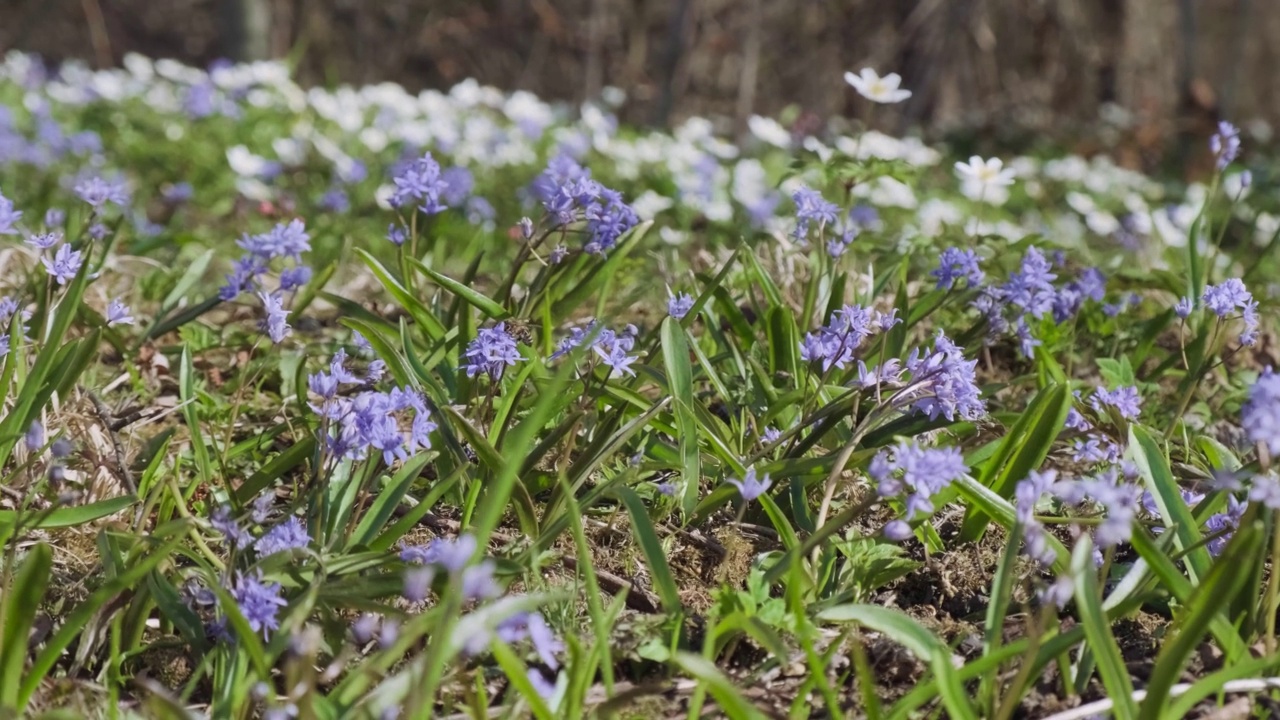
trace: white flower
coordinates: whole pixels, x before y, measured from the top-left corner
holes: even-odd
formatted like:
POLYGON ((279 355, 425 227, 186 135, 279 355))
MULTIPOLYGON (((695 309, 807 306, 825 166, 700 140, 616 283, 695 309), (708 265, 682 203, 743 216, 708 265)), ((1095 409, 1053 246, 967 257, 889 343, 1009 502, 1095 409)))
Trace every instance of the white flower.
POLYGON ((894 104, 902 102, 911 97, 912 91, 900 89, 901 77, 896 73, 891 73, 881 78, 872 68, 863 68, 857 76, 851 72, 846 72, 844 78, 860 95, 874 102, 885 104, 894 104))
POLYGON ((998 157, 985 160, 978 156, 972 156, 968 163, 955 162, 956 175, 962 180, 962 192, 971 199, 980 200, 997 205, 1001 204, 1009 197, 1005 188, 1013 183, 1015 173, 1012 169, 1004 168, 1003 163, 998 157))

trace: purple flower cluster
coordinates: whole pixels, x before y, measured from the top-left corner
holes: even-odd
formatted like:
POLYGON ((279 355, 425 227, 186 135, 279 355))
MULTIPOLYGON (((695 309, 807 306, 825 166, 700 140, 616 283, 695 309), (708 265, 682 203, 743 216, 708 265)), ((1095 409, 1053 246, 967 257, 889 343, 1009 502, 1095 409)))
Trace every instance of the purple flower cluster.
MULTIPOLYGON (((1227 495, 1227 510, 1210 516, 1204 523, 1205 535, 1218 535, 1206 543, 1206 549, 1214 556, 1219 555, 1226 546, 1248 507, 1247 502, 1242 502, 1232 494, 1227 495)), ((1189 508, 1193 508, 1206 498, 1203 494, 1181 488, 1180 494, 1183 504, 1189 508)), ((1142 508, 1150 515, 1159 518, 1161 514, 1154 497, 1150 492, 1144 492, 1141 501, 1142 508)), ((1158 534, 1163 528, 1153 528, 1153 532, 1158 534)))
POLYGON ((1226 121, 1220 121, 1216 133, 1212 135, 1209 142, 1210 148, 1216 160, 1216 165, 1219 171, 1223 170, 1235 160, 1239 154, 1241 145, 1239 128, 1226 121))
POLYGON ((96 211, 100 211, 108 202, 122 207, 127 205, 129 201, 129 196, 127 188, 123 180, 119 178, 108 181, 96 175, 82 180, 75 184, 74 190, 77 196, 92 207, 96 211))
POLYGON ((689 312, 692 308, 695 302, 693 297, 686 293, 672 293, 668 289, 668 314, 677 320, 683 319, 689 312))
POLYGON ((940 416, 952 421, 957 417, 969 420, 978 419, 987 413, 976 382, 976 360, 966 360, 962 351, 939 330, 931 350, 913 349, 904 367, 911 378, 897 396, 897 403, 909 403, 933 420, 940 416))
POLYGON ((407 569, 404 579, 404 597, 411 602, 420 602, 425 599, 438 570, 443 570, 458 582, 459 590, 466 601, 490 599, 500 596, 503 590, 497 584, 493 574, 497 566, 491 558, 472 563, 477 547, 477 541, 470 534, 463 534, 454 539, 438 538, 423 546, 403 546, 400 555, 402 561, 421 566, 407 569))
POLYGON ((1029 247, 1022 259, 1019 270, 1011 274, 1007 281, 1000 285, 984 287, 972 304, 987 318, 989 338, 994 338, 1011 332, 1018 341, 1023 356, 1030 357, 1040 342, 1034 335, 1030 321, 1039 320, 1050 313, 1055 323, 1061 323, 1076 315, 1086 300, 1101 301, 1105 295, 1105 278, 1097 268, 1085 268, 1078 277, 1059 288, 1053 283, 1059 277, 1053 270, 1053 265, 1038 248, 1029 247))
POLYGON ((40 259, 48 274, 60 285, 64 285, 76 277, 83 263, 83 256, 81 251, 73 250, 69 244, 62 244, 52 258, 43 255, 40 259))
POLYGON ((310 542, 310 537, 306 529, 297 517, 290 516, 289 518, 270 529, 256 541, 254 548, 260 557, 266 557, 276 553, 290 551, 296 549, 306 549, 310 542))
POLYGON ((1122 447, 1104 435, 1096 433, 1090 433, 1083 439, 1078 439, 1074 441, 1072 449, 1072 457, 1076 462, 1089 465, 1112 465, 1119 462, 1124 451, 1122 447))
POLYGON ((1096 389, 1090 400, 1091 405, 1096 412, 1104 414, 1110 409, 1114 409, 1122 419, 1135 420, 1140 413, 1141 397, 1136 386, 1124 386, 1111 391, 1101 388, 1096 389))
POLYGON ((1266 446, 1272 457, 1280 456, 1280 377, 1268 366, 1249 390, 1247 399, 1242 408, 1242 426, 1247 436, 1252 442, 1266 446))
POLYGON ((1027 555, 1041 566, 1047 568, 1057 559, 1056 551, 1049 546, 1047 533, 1042 523, 1036 518, 1035 511, 1036 506, 1044 495, 1051 492, 1057 480, 1057 472, 1052 470, 1031 472, 1015 487, 1015 514, 1018 523, 1022 525, 1024 550, 1027 555))
MULTIPOLYGON (((310 407, 333 424, 327 439, 329 449, 338 456, 356 460, 363 459, 370 450, 381 452, 385 463, 392 464, 396 459, 405 460, 418 450, 431 448, 430 435, 437 427, 422 395, 415 391, 396 387, 387 392, 368 390, 349 396, 338 395, 340 385, 364 382, 344 367, 345 353, 339 352, 332 360, 329 373, 321 372, 309 376, 309 389, 321 399, 310 407)), ((368 382, 376 382, 381 376, 383 366, 379 363, 370 363, 368 382)))
POLYGON ((631 355, 639 330, 633 325, 628 324, 621 332, 599 327, 598 321, 592 320, 586 325, 571 329, 568 335, 562 339, 550 359, 555 360, 565 356, 575 349, 584 345, 598 356, 603 364, 609 367, 611 376, 622 374, 634 376, 635 372, 630 367, 639 357, 631 355))
POLYGON ((962 250, 955 247, 951 247, 944 250, 940 256, 939 267, 930 274, 937 279, 936 289, 952 289, 959 280, 964 279, 969 287, 978 287, 986 277, 980 267, 980 259, 974 250, 962 250))
POLYGON ((290 312, 283 307, 284 298, 278 293, 269 293, 261 290, 258 295, 263 304, 266 315, 263 321, 262 325, 272 342, 277 344, 283 341, 292 330, 286 321, 290 312))
POLYGON ((546 170, 535 179, 531 188, 532 193, 542 204, 552 222, 558 227, 580 221, 585 222, 586 242, 584 248, 590 254, 603 255, 614 246, 622 235, 639 223, 639 218, 618 192, 608 188, 590 177, 590 172, 562 153, 551 160, 546 170))
POLYGON ((16 210, 13 202, 5 196, 0 195, 0 235, 17 235, 19 231, 15 227, 15 225, 21 218, 24 212, 16 210))
POLYGON ((521 360, 515 337, 507 331, 505 322, 501 322, 493 327, 479 330, 476 337, 468 344, 464 354, 465 361, 464 368, 469 378, 485 372, 494 382, 500 379, 506 367, 514 365, 521 360))
MULTIPOLYGON (((1093 476, 1056 483, 1053 493, 1069 505, 1078 505, 1089 499, 1106 510, 1106 519, 1095 528, 1095 540, 1102 549, 1129 541, 1142 492, 1140 487, 1121 475, 1114 465, 1093 476)), ((1132 471, 1131 467, 1126 474, 1132 471)))
POLYGON ((1256 343, 1259 323, 1257 312, 1258 304, 1239 278, 1230 278, 1215 286, 1206 286, 1202 298, 1205 308, 1212 312, 1220 319, 1224 319, 1231 315, 1236 309, 1240 309, 1243 328, 1238 340, 1242 345, 1250 346, 1256 343))
POLYGON ((301 219, 295 219, 287 223, 279 223, 269 232, 256 235, 245 234, 237 243, 246 253, 233 264, 233 271, 226 276, 226 282, 218 293, 222 300, 229 301, 250 290, 262 291, 260 277, 268 271, 273 260, 282 259, 287 262, 281 273, 279 291, 290 291, 309 279, 310 271, 302 265, 301 254, 310 251, 310 238, 301 219))
POLYGON ((805 362, 820 362, 824 373, 834 367, 843 369, 855 360, 855 352, 862 342, 877 330, 887 330, 900 321, 893 312, 887 315, 873 312, 869 309, 854 305, 846 305, 833 313, 827 325, 805 335, 800 344, 800 355, 805 362))
POLYGON ((265 639, 271 632, 280 626, 277 618, 280 608, 289 604, 281 596, 282 588, 280 584, 264 582, 260 572, 252 574, 237 573, 230 589, 230 594, 240 612, 253 631, 262 633, 265 639))
POLYGON ((908 523, 919 517, 927 517, 934 512, 933 497, 969 471, 959 449, 952 447, 927 448, 915 442, 902 441, 893 448, 882 450, 873 457, 867 469, 868 474, 877 484, 877 492, 880 498, 902 498, 905 506, 905 519, 892 522, 885 529, 886 536, 892 539, 904 539, 910 532, 908 523))
POLYGON ((796 208, 796 225, 791 234, 793 238, 799 241, 807 241, 811 224, 816 223, 821 229, 836 223, 840 211, 839 206, 826 200, 819 191, 806 187, 800 187, 791 195, 796 208))
POLYGON ((396 189, 390 200, 391 206, 399 208, 414 203, 423 212, 430 215, 441 212, 448 208, 440 196, 449 189, 449 183, 445 178, 440 166, 429 152, 421 157, 403 164, 395 174, 393 180, 396 189))
MULTIPOLYGON (((520 612, 500 622, 495 630, 496 637, 506 644, 514 644, 527 639, 543 664, 553 671, 559 669, 559 661, 557 656, 565 650, 565 645, 555 634, 542 615, 536 612, 532 613, 520 612)), ((464 648, 469 655, 477 655, 488 642, 488 638, 481 635, 464 648)))

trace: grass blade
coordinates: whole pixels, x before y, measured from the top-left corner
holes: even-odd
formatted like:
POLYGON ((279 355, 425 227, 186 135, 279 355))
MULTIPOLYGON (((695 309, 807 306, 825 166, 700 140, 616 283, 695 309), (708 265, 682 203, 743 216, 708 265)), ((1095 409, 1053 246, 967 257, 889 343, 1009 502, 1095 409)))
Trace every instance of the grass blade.
POLYGON ((1071 558, 1071 572, 1075 582, 1075 597, 1079 619, 1087 639, 1088 646, 1096 659, 1099 674, 1109 696, 1114 702, 1114 714, 1117 720, 1134 720, 1137 709, 1132 698, 1133 686, 1119 649, 1102 606, 1097 574, 1093 559, 1093 543, 1086 534, 1077 543, 1071 558))

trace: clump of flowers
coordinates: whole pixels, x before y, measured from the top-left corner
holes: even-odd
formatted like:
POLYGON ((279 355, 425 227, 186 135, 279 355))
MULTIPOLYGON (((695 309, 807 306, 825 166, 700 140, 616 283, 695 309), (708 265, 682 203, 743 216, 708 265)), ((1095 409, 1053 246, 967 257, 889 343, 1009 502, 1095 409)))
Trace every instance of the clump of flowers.
POLYGON ((1249 390, 1248 397, 1242 408, 1242 426, 1250 441, 1266 447, 1272 457, 1280 456, 1280 377, 1268 366, 1249 390))
POLYGON ((266 291, 261 279, 270 270, 272 262, 278 259, 284 261, 278 290, 286 291, 296 287, 301 276, 302 254, 311 250, 309 235, 302 220, 295 219, 287 223, 277 224, 273 229, 265 233, 254 235, 245 234, 237 243, 246 253, 234 263, 232 272, 227 275, 218 296, 223 300, 230 301, 248 291, 266 291))
POLYGON ((329 450, 336 456, 356 460, 364 459, 370 450, 382 453, 383 459, 387 464, 406 459, 419 450, 431 448, 430 434, 438 428, 422 395, 416 391, 395 387, 386 392, 368 390, 345 396, 338 393, 341 385, 377 382, 381 377, 383 365, 377 362, 370 364, 368 376, 363 380, 345 368, 345 353, 339 352, 330 364, 330 372, 313 373, 308 379, 309 390, 319 398, 310 407, 327 421, 326 440, 329 450))
POLYGON ((1226 121, 1220 121, 1216 132, 1211 136, 1209 144, 1216 161, 1216 166, 1219 171, 1225 170, 1239 155, 1241 145, 1239 128, 1226 121))
POLYGON ((836 224, 839 213, 839 206, 826 200, 819 191, 806 187, 800 187, 793 193, 792 197, 796 210, 796 224, 790 236, 798 241, 807 242, 811 225, 816 224, 820 235, 826 227, 836 224))
POLYGON ((590 254, 602 255, 615 246, 621 236, 640 222, 635 212, 623 199, 621 193, 606 187, 590 177, 590 172, 564 154, 555 158, 533 184, 532 192, 542 204, 554 226, 559 227, 583 221, 586 240, 584 250, 590 254))
POLYGON ((1258 304, 1239 278, 1230 278, 1215 286, 1211 285, 1205 287, 1202 299, 1205 308, 1222 320, 1230 318, 1236 310, 1240 310, 1240 318, 1244 324, 1238 339, 1242 345, 1250 346, 1256 343, 1259 324, 1257 312, 1258 304))
POLYGON ((468 344, 464 354, 465 363, 464 368, 469 378, 482 373, 487 374, 493 382, 500 379, 506 367, 513 366, 521 360, 515 337, 507 331, 505 322, 501 322, 493 327, 479 330, 476 337, 468 344))
POLYGON ((639 331, 634 325, 628 324, 620 332, 600 327, 596 320, 592 320, 586 325, 571 329, 568 335, 560 341, 555 352, 549 357, 552 361, 566 356, 575 349, 582 347, 593 352, 600 362, 610 368, 610 375, 614 376, 624 374, 634 376, 635 372, 629 367, 640 358, 630 354, 633 350, 639 331))
POLYGON ((911 534, 910 523, 918 518, 930 516, 934 511, 933 498, 954 481, 967 473, 968 469, 958 448, 950 447, 925 447, 913 441, 902 441, 892 448, 881 451, 875 455, 868 467, 867 473, 877 484, 877 494, 883 499, 902 499, 905 509, 904 519, 892 521, 884 529, 885 536, 892 540, 903 540, 911 534))
POLYGON ((986 414, 986 409, 976 382, 976 360, 966 360, 962 350, 939 330, 931 350, 913 349, 905 365, 905 370, 910 376, 905 386, 894 396, 897 404, 908 404, 933 419, 941 416, 951 421, 958 417, 970 420, 978 419, 986 414))
POLYGON ((856 349, 875 332, 888 330, 901 321, 896 315, 896 310, 887 314, 877 312, 855 305, 846 305, 833 313, 827 325, 805 335, 800 344, 800 356, 803 361, 820 363, 824 373, 832 368, 843 369, 855 360, 856 349))
POLYGON ((939 267, 931 272, 932 277, 937 278, 936 288, 949 290, 955 287, 956 283, 962 279, 966 281, 968 287, 978 287, 983 281, 985 276, 980 266, 980 259, 974 250, 964 250, 954 247, 949 247, 942 252, 939 263, 939 267))

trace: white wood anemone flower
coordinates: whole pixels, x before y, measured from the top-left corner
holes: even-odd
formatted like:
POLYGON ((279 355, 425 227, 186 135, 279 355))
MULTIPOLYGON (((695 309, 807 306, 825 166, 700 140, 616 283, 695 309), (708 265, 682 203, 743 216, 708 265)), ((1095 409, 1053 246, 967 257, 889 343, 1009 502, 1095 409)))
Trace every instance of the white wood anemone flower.
POLYGON ((870 68, 864 68, 857 74, 848 71, 844 75, 844 80, 862 96, 874 102, 884 104, 894 104, 902 102, 911 97, 913 92, 900 88, 902 78, 896 73, 890 73, 882 77, 877 72, 870 68))

